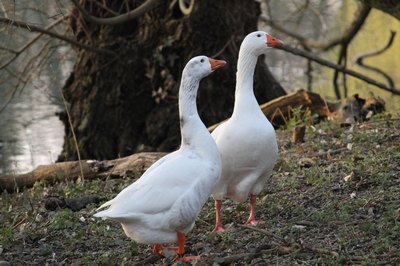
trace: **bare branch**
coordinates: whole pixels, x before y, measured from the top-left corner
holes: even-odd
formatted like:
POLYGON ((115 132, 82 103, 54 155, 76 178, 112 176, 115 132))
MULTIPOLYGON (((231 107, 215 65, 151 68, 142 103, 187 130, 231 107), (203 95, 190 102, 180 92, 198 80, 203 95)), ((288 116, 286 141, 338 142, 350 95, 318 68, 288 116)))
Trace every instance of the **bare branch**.
POLYGON ((348 29, 344 31, 344 33, 340 36, 336 37, 324 42, 309 38, 307 38, 295 32, 293 32, 277 24, 270 18, 264 16, 260 16, 260 20, 266 24, 279 31, 289 36, 298 40, 303 47, 312 48, 324 51, 330 50, 337 45, 346 42, 350 42, 359 29, 362 25, 371 8, 363 4, 356 12, 355 19, 351 24, 348 29))
POLYGON ((77 0, 71 0, 80 12, 81 12, 87 21, 94 23, 104 25, 113 25, 123 23, 128 21, 139 16, 148 11, 161 1, 159 0, 149 0, 145 2, 141 5, 135 9, 126 13, 114 17, 106 18, 101 18, 90 15, 79 3, 77 0))
POLYGON ((6 23, 13 26, 27 29, 30 31, 35 32, 39 32, 54 38, 62 40, 73 45, 74 46, 87 50, 96 52, 112 54, 116 54, 115 53, 109 50, 93 47, 80 43, 77 41, 60 34, 44 29, 46 28, 41 28, 31 24, 25 23, 27 22, 17 21, 5 18, 0 18, 0 22, 2 23, 6 23))
MULTIPOLYGON (((8 51, 14 54, 9 60, 1 65, 0 68, 1 69, 5 68, 10 64, 23 52, 35 42, 44 34, 42 33, 39 34, 29 41, 22 47, 18 50, 8 51)), ((60 18, 49 25, 44 29, 47 30, 48 30, 52 28, 61 22, 65 18, 60 18)), ((8 47, 7 49, 9 49, 8 47)), ((10 50, 12 50, 11 48, 10 50)))
POLYGON ((377 9, 378 9, 394 17, 399 20, 400 20, 400 1, 394 0, 395 1, 381 0, 359 0, 365 4, 377 9))
POLYGON ((364 81, 370 84, 380 88, 397 95, 400 95, 400 90, 393 87, 389 87, 386 85, 380 82, 368 77, 353 70, 348 69, 343 66, 333 63, 327 60, 323 59, 312 53, 286 45, 282 45, 275 48, 283 50, 288 52, 308 59, 317 63, 339 71, 347 74, 364 81))
MULTIPOLYGON (((351 42, 359 31, 363 25, 371 10, 371 7, 363 4, 359 8, 356 13, 355 18, 351 25, 347 31, 347 33, 343 35, 343 38, 340 44, 340 48, 338 60, 338 64, 342 64, 346 69, 347 61, 347 53, 348 47, 351 42)), ((333 80, 334 89, 337 99, 341 99, 338 82, 339 71, 335 69, 333 80)), ((346 75, 342 71, 343 79, 344 93, 344 97, 347 97, 347 92, 346 75)))
POLYGON ((118 16, 119 14, 106 6, 104 4, 100 3, 96 0, 92 1, 94 4, 102 8, 108 12, 115 16, 118 16))
POLYGON ((364 64, 363 59, 374 56, 379 55, 386 51, 392 44, 394 40, 396 33, 395 31, 391 31, 391 34, 385 46, 377 50, 359 55, 357 57, 355 61, 358 65, 364 68, 375 72, 383 76, 387 81, 387 82, 390 87, 395 87, 394 82, 392 78, 382 70, 375 67, 369 66, 364 64))

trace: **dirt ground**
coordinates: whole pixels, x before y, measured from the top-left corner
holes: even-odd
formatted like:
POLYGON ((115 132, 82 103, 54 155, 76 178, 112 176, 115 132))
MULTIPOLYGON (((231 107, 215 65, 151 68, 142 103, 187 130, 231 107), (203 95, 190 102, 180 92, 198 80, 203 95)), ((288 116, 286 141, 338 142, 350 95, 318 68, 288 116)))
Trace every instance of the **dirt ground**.
MULTIPOLYGON (((291 144, 291 128, 277 131, 279 140, 280 156, 273 175, 260 196, 257 206, 257 216, 264 222, 256 227, 244 226, 248 213, 248 205, 225 201, 223 207, 223 221, 228 228, 227 232, 220 234, 211 233, 215 217, 211 198, 205 205, 193 231, 187 235, 187 253, 202 256, 196 265, 400 265, 400 117, 385 115, 351 127, 343 127, 326 121, 317 125, 306 125, 305 141, 300 144, 291 144)), ((103 181, 65 182, 50 186, 44 183, 38 183, 31 189, 12 194, 0 193, 0 260, 8 261, 12 265, 170 265, 175 263, 171 259, 153 255, 151 246, 135 243, 127 238, 119 224, 108 220, 94 219, 92 215, 99 204, 111 198, 134 180, 134 175, 103 181), (71 198, 96 194, 98 201, 76 212, 65 207, 49 206, 49 198, 71 198)))

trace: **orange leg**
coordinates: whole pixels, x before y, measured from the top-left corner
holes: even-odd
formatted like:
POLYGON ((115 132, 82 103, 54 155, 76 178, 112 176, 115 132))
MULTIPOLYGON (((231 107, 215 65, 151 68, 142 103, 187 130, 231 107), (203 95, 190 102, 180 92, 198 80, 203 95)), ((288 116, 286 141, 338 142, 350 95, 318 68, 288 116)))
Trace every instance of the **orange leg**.
POLYGON ((200 258, 200 256, 192 256, 184 255, 185 251, 184 247, 185 241, 185 234, 181 232, 177 232, 178 242, 177 257, 175 260, 178 261, 187 262, 198 261, 200 258))
POLYGON ((153 253, 158 254, 159 254, 163 255, 163 251, 165 247, 159 244, 154 244, 153 249, 153 253))
POLYGON ((177 232, 178 246, 176 247, 165 247, 159 244, 155 244, 153 247, 153 252, 160 255, 165 256, 164 250, 173 251, 175 251, 174 260, 177 261, 187 262, 198 261, 200 258, 200 256, 188 256, 184 255, 185 251, 184 245, 185 243, 185 234, 181 232, 177 232))
POLYGON ((216 221, 215 226, 212 232, 224 232, 225 230, 223 226, 221 221, 221 217, 220 213, 222 205, 222 201, 220 200, 215 200, 216 219, 216 221))
POLYGON ((250 195, 250 214, 248 220, 247 219, 246 224, 250 225, 254 225, 254 226, 260 223, 260 221, 258 220, 256 220, 255 215, 256 200, 256 196, 254 195, 250 195))

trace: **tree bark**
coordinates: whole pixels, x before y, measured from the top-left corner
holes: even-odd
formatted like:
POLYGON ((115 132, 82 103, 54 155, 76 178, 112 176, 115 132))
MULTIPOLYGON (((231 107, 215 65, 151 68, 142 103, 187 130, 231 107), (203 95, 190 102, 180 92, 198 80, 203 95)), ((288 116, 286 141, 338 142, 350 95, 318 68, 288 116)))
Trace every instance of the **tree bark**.
MULTIPOLYGON (((206 125, 211 125, 229 116, 233 110, 236 67, 238 51, 242 40, 248 33, 257 29, 257 22, 260 11, 259 3, 255 1, 227 0, 222 1, 202 0, 196 2, 192 11, 188 16, 183 15, 177 4, 173 5, 168 1, 163 1, 150 11, 140 17, 125 23, 113 26, 93 24, 86 21, 81 13, 75 9, 70 23, 72 30, 78 42, 92 44, 113 51, 116 55, 94 53, 77 48, 78 55, 74 70, 63 89, 64 96, 67 101, 74 130, 82 158, 109 159, 127 155, 140 151, 170 151, 176 148, 180 141, 177 99, 181 72, 187 61, 194 56, 202 54, 228 60, 228 66, 212 75, 201 82, 198 100, 199 113, 206 125)), ((284 90, 275 80, 264 63, 260 59, 255 75, 255 95, 261 103, 286 94, 284 90)), ((59 160, 77 160, 76 151, 70 127, 65 112, 61 117, 66 127, 66 133, 63 150, 59 160)), ((98 17, 106 17, 111 15, 89 1, 81 1, 81 5, 92 15, 98 17)), ((117 12, 126 7, 127 1, 103 1, 108 8, 117 12)), ((144 1, 131 1, 130 11, 144 1)))

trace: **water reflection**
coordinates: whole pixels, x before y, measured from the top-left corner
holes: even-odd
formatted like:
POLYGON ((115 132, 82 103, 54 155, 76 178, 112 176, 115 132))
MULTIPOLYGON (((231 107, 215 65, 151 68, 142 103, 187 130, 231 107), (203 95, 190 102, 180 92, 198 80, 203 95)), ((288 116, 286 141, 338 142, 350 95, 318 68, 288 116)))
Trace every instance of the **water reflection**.
MULTIPOLYGON (((7 64, 0 70, 0 110, 8 102, 8 106, 0 114, 0 173, 21 173, 29 171, 40 165, 53 163, 62 149, 64 129, 62 123, 55 114, 62 109, 60 90, 71 70, 75 55, 69 46, 59 40, 7 24, 0 24, 0 46, 5 49, 0 49, 0 65, 7 64), (19 54, 14 60, 10 61, 16 54, 19 54)), ((66 0, 53 1, 47 0, 24 0, 20 1, 0 1, 0 17, 26 22, 45 29, 50 25, 56 25, 49 30, 61 33, 65 31, 65 26, 61 23, 56 24, 68 13, 70 1, 66 0)))
MULTIPOLYGON (((44 93, 40 90, 36 89, 32 86, 26 86, 20 95, 12 100, 9 105, 0 115, 0 173, 20 173, 29 171, 41 164, 49 164, 53 162, 61 151, 64 131, 62 122, 56 117, 55 113, 61 110, 60 103, 56 101, 58 88, 54 88, 50 89, 52 95, 44 93)), ((4 104, 5 97, 0 98, 0 105, 4 104)))

